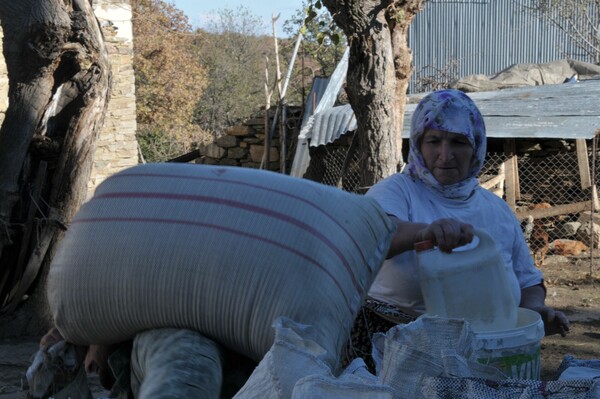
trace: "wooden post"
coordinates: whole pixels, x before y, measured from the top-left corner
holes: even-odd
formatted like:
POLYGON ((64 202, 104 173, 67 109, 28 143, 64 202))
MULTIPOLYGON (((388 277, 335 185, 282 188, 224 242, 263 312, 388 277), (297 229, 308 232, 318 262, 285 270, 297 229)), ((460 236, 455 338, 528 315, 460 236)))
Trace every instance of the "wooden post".
POLYGON ((495 194, 501 198, 504 196, 504 189, 506 177, 505 172, 505 167, 504 163, 500 164, 498 174, 494 177, 483 183, 481 183, 481 187, 491 191, 495 194))
POLYGON ((265 81, 264 85, 265 97, 264 125, 265 136, 264 143, 264 148, 263 155, 260 166, 260 170, 264 168, 266 163, 268 169, 270 146, 270 134, 269 136, 270 126, 269 110, 270 108, 271 98, 273 91, 269 89, 269 73, 268 69, 269 65, 269 59, 267 56, 265 59, 265 81))
POLYGON ((286 174, 286 163, 287 153, 286 149, 287 143, 287 126, 286 128, 287 120, 287 106, 284 102, 281 112, 282 113, 281 117, 280 134, 280 171, 282 174, 286 174))
POLYGON ((590 174, 589 161, 587 151, 587 147, 585 139, 576 139, 576 149, 579 171, 581 183, 581 188, 585 190, 592 185, 590 174))
POLYGON ((516 209, 516 201, 520 199, 520 193, 517 156, 516 153, 516 148, 514 139, 508 139, 504 144, 504 151, 509 157, 504 163, 505 174, 506 178, 506 200, 510 207, 514 210, 516 209))
POLYGON ((597 189, 591 178, 589 163, 589 159, 587 149, 587 145, 584 139, 576 139, 576 148, 579 172, 580 176, 581 186, 583 190, 590 188, 591 194, 591 200, 595 210, 599 209, 598 205, 599 205, 597 189))

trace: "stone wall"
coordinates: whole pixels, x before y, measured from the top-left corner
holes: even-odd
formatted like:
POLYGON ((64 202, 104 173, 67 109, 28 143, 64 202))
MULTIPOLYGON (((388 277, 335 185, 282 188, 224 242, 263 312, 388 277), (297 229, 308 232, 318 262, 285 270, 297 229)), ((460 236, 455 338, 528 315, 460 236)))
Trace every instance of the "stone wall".
MULTIPOLYGON (((129 0, 94 0, 94 9, 102 27, 111 65, 113 76, 113 86, 107 114, 102 128, 94 157, 92 173, 88 187, 88 193, 92 194, 97 185, 103 181, 106 177, 123 169, 138 163, 138 147, 135 135, 136 127, 135 86, 134 88, 132 25, 131 20, 132 14, 129 0)), ((4 119, 6 110, 8 106, 8 79, 6 66, 2 53, 2 32, 0 28, 0 124, 4 119)))
MULTIPOLYGON (((235 166, 254 168, 260 167, 265 149, 265 138, 264 111, 238 125, 234 126, 227 129, 225 134, 218 138, 213 143, 199 147, 199 156, 195 163, 214 165, 235 166)), ((287 149, 290 145, 295 144, 300 124, 301 107, 289 107, 286 118, 287 134, 287 149)), ((269 164, 265 169, 276 171, 280 171, 280 132, 277 128, 272 139, 269 154, 270 160, 269 164)), ((288 152, 286 167, 288 171, 294 154, 288 152)), ((269 126, 272 124, 274 109, 271 109, 269 126)))
POLYGON ((133 67, 133 48, 132 13, 129 0, 94 0, 94 8, 103 30, 105 37, 105 44, 108 50, 113 75, 112 92, 104 125, 101 131, 95 154, 91 178, 88 185, 89 195, 108 176, 128 167, 135 165, 139 162, 138 146, 135 134, 136 128, 135 81, 133 67))

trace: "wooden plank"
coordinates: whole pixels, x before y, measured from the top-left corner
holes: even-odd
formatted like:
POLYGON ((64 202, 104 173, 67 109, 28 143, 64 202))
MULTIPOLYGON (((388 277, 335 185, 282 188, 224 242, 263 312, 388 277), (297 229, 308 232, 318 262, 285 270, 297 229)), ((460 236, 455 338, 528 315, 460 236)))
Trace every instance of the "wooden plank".
POLYGON ((526 210, 519 210, 515 212, 517 219, 522 220, 526 219, 528 216, 532 216, 535 219, 557 216, 581 212, 591 210, 592 204, 590 200, 581 202, 570 204, 559 205, 544 209, 526 210))
POLYGON ((492 91, 467 93, 477 105, 485 116, 492 115, 502 115, 506 116, 517 115, 561 115, 565 116, 570 115, 582 116, 591 115, 598 115, 597 100, 597 94, 600 89, 600 80, 589 80, 573 84, 562 84, 530 86, 492 91))
POLYGON ((541 116, 537 115, 521 116, 518 115, 508 116, 489 115, 484 117, 488 137, 497 138, 543 138, 566 139, 589 139, 593 138, 595 134, 595 130, 600 123, 600 117, 596 116, 577 117, 575 116, 541 116))
POLYGON ((581 139, 576 139, 576 149, 579 171, 580 176, 581 186, 584 190, 592 186, 591 180, 588 155, 587 150, 587 146, 585 140, 581 139))
POLYGON ((502 180, 499 184, 498 187, 499 193, 498 195, 502 198, 504 197, 505 183, 506 178, 505 169, 505 165, 503 162, 499 167, 499 175, 504 177, 503 178, 502 180))
POLYGON ((505 170, 505 163, 501 163, 499 166, 497 175, 484 182, 480 183, 480 186, 485 189, 490 191, 495 194, 501 198, 504 198, 505 190, 506 175, 505 170))
POLYGON ((494 189, 496 190, 491 190, 491 192, 501 198, 503 198, 504 192, 502 189, 494 189))
POLYGON ((504 182, 505 178, 504 174, 500 174, 502 175, 498 175, 483 183, 481 183, 481 186, 486 189, 489 190, 497 185, 498 185, 504 182))
POLYGON ((508 159, 504 162, 505 174, 505 185, 506 201, 513 210, 516 209, 516 200, 520 197, 518 173, 518 165, 516 156, 514 139, 508 139, 504 144, 504 149, 506 154, 509 155, 508 159))

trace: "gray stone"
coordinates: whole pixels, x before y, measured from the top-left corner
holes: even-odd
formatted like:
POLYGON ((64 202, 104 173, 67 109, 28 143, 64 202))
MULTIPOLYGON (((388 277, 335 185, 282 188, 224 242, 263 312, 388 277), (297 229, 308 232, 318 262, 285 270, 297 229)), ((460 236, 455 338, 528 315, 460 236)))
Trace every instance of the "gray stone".
POLYGON ((218 159, 222 158, 225 154, 225 150, 214 143, 211 143, 207 145, 201 145, 199 149, 199 151, 200 155, 218 159))
POLYGON ((600 248, 600 226, 599 224, 587 222, 582 224, 578 230, 576 236, 577 239, 585 244, 590 247, 596 248, 600 248))
POLYGON ((231 159, 235 159, 238 160, 244 158, 248 155, 248 150, 244 148, 235 147, 237 148, 232 148, 228 149, 227 153, 227 157, 231 159))
POLYGON ((257 138, 244 138, 243 141, 244 143, 253 144, 261 144, 263 141, 261 139, 257 138))
POLYGON ((224 135, 216 139, 216 144, 224 148, 228 148, 235 147, 238 145, 238 138, 235 136, 228 135, 224 135))
POLYGON ((242 168, 243 167, 244 167, 256 169, 260 169, 260 163, 243 161, 241 163, 242 168))
MULTIPOLYGON (((250 148, 250 156, 252 161, 255 162, 261 162, 262 160, 263 155, 264 151, 264 146, 254 145, 253 144, 250 148)), ((269 156, 271 162, 280 160, 279 159, 279 153, 277 149, 275 148, 270 148, 269 156)))
POLYGON ((196 163, 200 164, 211 165, 215 165, 219 164, 218 160, 214 158, 206 157, 199 157, 201 158, 197 158, 196 163))
POLYGON ((249 119, 245 121, 244 122, 245 125, 253 125, 264 126, 264 118, 252 118, 254 119, 249 119))
POLYGON ((588 223, 592 221, 597 224, 600 224, 600 214, 596 212, 595 211, 592 215, 591 211, 583 211, 585 212, 581 212, 577 221, 578 222, 583 224, 584 223, 588 223))
POLYGON ((580 222, 568 222, 563 224, 561 231, 561 235, 564 237, 575 237, 579 228, 580 228, 581 224, 580 222))
POLYGON ((219 161, 219 165, 228 166, 239 166, 239 164, 238 160, 233 159, 229 158, 224 158, 219 161))
POLYGON ((226 132, 228 135, 237 136, 253 136, 255 132, 254 131, 251 127, 242 125, 237 125, 239 126, 233 126, 227 129, 226 132))

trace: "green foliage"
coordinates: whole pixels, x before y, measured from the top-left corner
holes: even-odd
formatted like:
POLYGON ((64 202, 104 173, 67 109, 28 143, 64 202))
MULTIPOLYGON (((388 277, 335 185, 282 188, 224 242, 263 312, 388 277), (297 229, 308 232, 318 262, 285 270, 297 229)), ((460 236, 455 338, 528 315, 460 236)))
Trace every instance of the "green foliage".
MULTIPOLYGON (((303 39, 291 80, 288 87, 288 103, 301 104, 305 101, 305 95, 315 76, 330 76, 341 58, 346 47, 346 39, 343 33, 334 23, 329 13, 319 2, 313 3, 309 0, 290 18, 284 24, 284 31, 288 36, 293 38, 297 37, 298 33, 302 33, 303 39)), ((282 44, 282 53, 285 59, 290 59, 294 43, 293 40, 282 44)))
POLYGON ((192 40, 193 36, 187 17, 172 5, 160 0, 133 0, 132 3, 133 11, 134 51, 134 66, 136 81, 136 96, 138 136, 144 157, 148 160, 162 161, 190 150, 200 141, 204 141, 203 133, 198 125, 193 124, 194 106, 206 86, 206 73, 198 61, 192 40))
MULTIPOLYGON (((205 130, 217 135, 221 134, 225 128, 240 122, 257 111, 266 102, 264 93, 266 58, 273 60, 274 47, 272 38, 258 34, 264 29, 262 20, 242 6, 235 10, 225 9, 217 11, 217 18, 211 22, 202 30, 198 30, 198 38, 195 44, 201 65, 206 69, 209 82, 195 108, 195 121, 205 130)), ((273 80, 275 75, 271 65, 269 74, 273 80)))
POLYGON ((156 126, 144 124, 138 127, 136 136, 143 156, 146 162, 163 162, 188 152, 190 149, 184 141, 178 139, 177 135, 169 132, 158 129, 156 126))
MULTIPOLYGON (((222 134, 227 127, 240 123, 265 107, 267 90, 272 91, 271 106, 278 102, 274 38, 260 33, 265 31, 262 20, 245 7, 219 10, 213 20, 200 29, 192 30, 186 16, 171 4, 161 0, 133 0, 134 23, 134 64, 136 83, 138 138, 145 159, 149 161, 164 161, 191 150, 199 143, 205 143, 222 134)), ((310 86, 313 75, 330 75, 343 53, 345 42, 340 31, 333 24, 328 13, 323 9, 304 29, 304 57, 298 55, 286 96, 288 104, 301 104, 303 89, 310 86)), ((278 38, 281 78, 285 78, 296 37, 292 39, 278 38)), ((303 25, 304 11, 298 11, 296 21, 286 23, 288 29, 298 30, 303 25)))
POLYGON ((309 0, 304 3, 303 8, 296 11, 295 15, 284 23, 284 31, 291 37, 296 36, 298 32, 302 33, 304 38, 303 45, 303 52, 306 57, 310 58, 309 65, 305 66, 310 70, 312 76, 328 76, 332 73, 342 56, 346 46, 346 39, 342 31, 333 21, 329 12, 322 5, 320 1, 313 2, 309 0))

